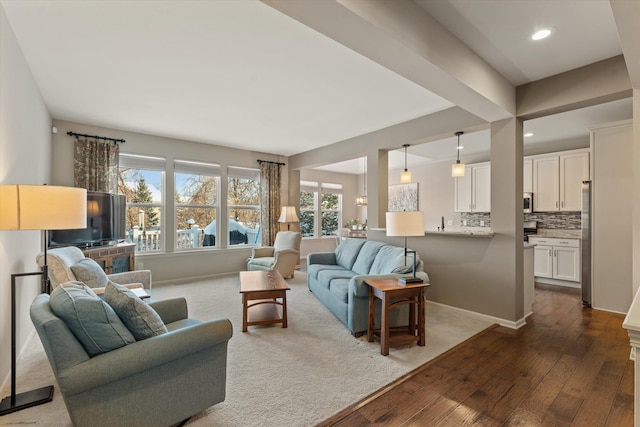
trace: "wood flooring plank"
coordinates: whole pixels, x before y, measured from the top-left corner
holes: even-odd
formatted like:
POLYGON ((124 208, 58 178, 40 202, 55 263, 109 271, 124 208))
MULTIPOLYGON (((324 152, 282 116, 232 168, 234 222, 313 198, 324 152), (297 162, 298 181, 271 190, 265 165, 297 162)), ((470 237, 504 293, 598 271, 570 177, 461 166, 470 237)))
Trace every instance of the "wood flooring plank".
POLYGON ((517 331, 502 327, 495 327, 482 333, 432 361, 405 378, 345 410, 320 425, 324 426, 337 425, 344 427, 372 425, 399 426, 521 426, 593 427, 602 426, 633 427, 634 377, 633 363, 629 359, 629 337, 622 327, 623 315, 582 307, 579 289, 537 284, 532 313, 527 320, 527 324, 517 331))

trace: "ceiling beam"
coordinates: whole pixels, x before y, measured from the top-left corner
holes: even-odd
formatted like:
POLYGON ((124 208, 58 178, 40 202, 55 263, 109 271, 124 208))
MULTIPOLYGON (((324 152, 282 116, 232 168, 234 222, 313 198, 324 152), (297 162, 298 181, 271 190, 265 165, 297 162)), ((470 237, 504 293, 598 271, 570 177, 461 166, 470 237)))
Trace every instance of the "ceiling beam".
POLYGON ((261 0, 266 4, 343 45, 389 69, 471 113, 489 122, 515 116, 515 88, 486 62, 449 32, 423 9, 411 0, 337 0, 313 1, 261 0))
POLYGON ((612 10, 616 24, 620 41, 626 64, 633 88, 640 90, 640 50, 637 45, 640 40, 640 6, 640 1, 618 0, 610 0, 612 10))
POLYGON ((632 91, 631 84, 623 55, 619 55, 599 62, 522 85, 517 88, 517 116, 526 120, 577 109, 612 101, 632 97, 632 91))

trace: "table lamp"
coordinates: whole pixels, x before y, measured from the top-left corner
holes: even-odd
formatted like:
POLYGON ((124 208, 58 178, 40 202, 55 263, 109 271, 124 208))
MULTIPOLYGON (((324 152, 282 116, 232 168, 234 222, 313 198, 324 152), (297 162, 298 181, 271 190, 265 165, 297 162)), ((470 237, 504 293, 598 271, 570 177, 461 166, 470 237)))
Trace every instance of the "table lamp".
POLYGON ((16 394, 16 278, 20 277, 37 275, 42 276, 41 292, 49 292, 49 286, 47 260, 47 230, 74 229, 87 227, 87 202, 85 189, 71 187, 30 185, 0 185, 0 230, 42 230, 44 246, 44 265, 41 272, 11 274, 11 395, 3 399, 0 403, 0 416, 12 413, 24 409, 51 401, 53 396, 53 385, 34 390, 16 394))
POLYGON ((278 222, 283 223, 287 223, 288 230, 290 230, 290 223, 295 222, 299 222, 299 219, 296 213, 296 210, 294 206, 283 206, 281 211, 281 215, 278 220, 278 222))
POLYGON ((412 271, 412 278, 402 277, 398 278, 398 282, 402 284, 423 283, 422 279, 416 277, 415 265, 416 263, 416 251, 407 249, 407 236, 424 236, 424 213, 421 211, 399 211, 395 212, 386 212, 386 235, 392 237, 404 237, 405 261, 406 266, 406 257, 409 253, 413 254, 412 271))

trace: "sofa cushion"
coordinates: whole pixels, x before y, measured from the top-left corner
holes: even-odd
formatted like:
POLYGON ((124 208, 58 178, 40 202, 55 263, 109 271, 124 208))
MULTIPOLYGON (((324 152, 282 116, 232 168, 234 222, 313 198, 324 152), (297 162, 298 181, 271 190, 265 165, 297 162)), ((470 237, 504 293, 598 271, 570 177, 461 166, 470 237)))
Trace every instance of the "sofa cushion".
POLYGON ((318 275, 320 271, 327 270, 346 270, 344 267, 337 265, 312 264, 307 266, 307 271, 308 277, 315 279, 318 279, 318 275))
POLYGON ((50 295, 50 306, 55 315, 62 319, 84 348, 88 355, 92 357, 122 347, 127 344, 134 343, 135 339, 112 308, 92 291, 88 286, 79 282, 67 282, 55 288, 50 295))
POLYGON ((101 287, 105 287, 109 280, 106 274, 97 262, 90 258, 85 258, 70 267, 75 276, 76 280, 81 282, 92 288, 101 287))
POLYGON ((251 264, 253 265, 257 265, 267 267, 272 267, 275 261, 275 257, 259 257, 257 258, 252 258, 251 260, 251 264))
MULTIPOLYGON (((412 271, 413 254, 408 254, 405 260, 404 248, 389 245, 385 245, 378 252, 370 270, 370 274, 384 274, 397 273, 404 274, 412 271)), ((416 255, 416 261, 418 261, 417 254, 416 255)))
POLYGON ((157 312, 151 307, 140 299, 135 293, 125 286, 114 283, 110 281, 105 288, 105 300, 114 310, 137 341, 166 333, 167 329, 157 312))
POLYGON ((337 278, 339 279, 334 279, 330 281, 329 288, 330 292, 335 295, 338 300, 345 303, 348 303, 348 297, 349 285, 350 279, 342 278, 337 278))
POLYGON ((359 252, 366 241, 365 239, 347 239, 343 241, 338 245, 335 251, 336 259, 336 263, 341 266, 347 269, 351 270, 357 257, 359 252))
POLYGON ((385 244, 381 242, 373 241, 366 241, 362 247, 354 264, 353 265, 352 269, 356 274, 362 275, 369 274, 372 265, 378 252, 385 244))
POLYGON ((318 273, 318 281, 325 284, 329 285, 332 280, 339 279, 349 279, 357 274, 349 270, 344 269, 338 270, 329 269, 327 270, 323 270, 318 273))

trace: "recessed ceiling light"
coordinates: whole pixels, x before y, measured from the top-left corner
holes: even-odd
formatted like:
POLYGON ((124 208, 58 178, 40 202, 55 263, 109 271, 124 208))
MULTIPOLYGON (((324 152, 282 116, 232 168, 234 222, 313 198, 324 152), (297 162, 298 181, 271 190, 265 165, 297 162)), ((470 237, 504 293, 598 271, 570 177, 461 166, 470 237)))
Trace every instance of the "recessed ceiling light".
POLYGON ((524 136, 525 137, 529 137, 534 136, 534 133, 528 132, 529 133, 525 133, 524 136))
POLYGON ((537 31, 531 34, 529 38, 533 41, 539 41, 544 39, 548 37, 554 32, 554 28, 545 28, 543 29, 537 30, 537 31))

